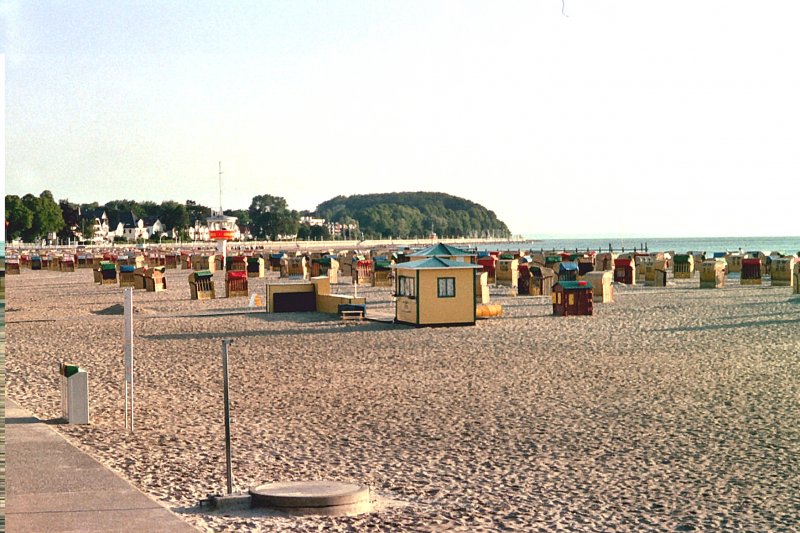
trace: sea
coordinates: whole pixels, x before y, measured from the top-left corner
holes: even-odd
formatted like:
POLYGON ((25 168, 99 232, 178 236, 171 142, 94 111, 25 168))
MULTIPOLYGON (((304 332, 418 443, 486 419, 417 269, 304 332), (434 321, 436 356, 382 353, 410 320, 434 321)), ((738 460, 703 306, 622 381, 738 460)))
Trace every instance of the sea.
POLYGON ((635 251, 660 252, 670 251, 679 253, 688 252, 731 252, 740 251, 745 252, 758 251, 767 253, 776 252, 787 255, 800 254, 800 236, 788 237, 712 237, 690 238, 615 237, 599 238, 563 238, 541 239, 526 234, 521 241, 486 244, 479 244, 474 247, 478 250, 512 250, 545 251, 551 250, 562 251, 599 251, 631 252, 635 251))

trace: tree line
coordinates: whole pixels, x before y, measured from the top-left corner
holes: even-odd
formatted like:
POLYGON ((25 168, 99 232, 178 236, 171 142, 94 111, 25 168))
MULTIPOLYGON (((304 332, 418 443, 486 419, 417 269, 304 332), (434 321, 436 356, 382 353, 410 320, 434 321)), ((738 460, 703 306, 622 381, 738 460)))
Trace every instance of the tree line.
POLYGON ((442 237, 491 237, 508 238, 511 234, 506 224, 498 219, 495 213, 481 205, 466 199, 443 193, 431 192, 397 192, 389 193, 346 196, 338 196, 317 206, 316 215, 334 222, 356 223, 366 238, 394 237, 399 238, 428 237, 432 232, 442 237))
MULTIPOLYGON (((301 215, 323 218, 328 222, 342 225, 342 238, 404 238, 427 237, 432 232, 447 237, 507 237, 511 235, 505 223, 497 219, 495 213, 471 201, 442 193, 411 192, 344 196, 338 196, 319 205, 315 211, 297 211, 290 208, 284 198, 266 194, 254 196, 248 209, 226 210, 223 214, 236 217, 240 228, 249 232, 254 239, 262 240, 290 236, 300 239, 326 239, 331 237, 329 225, 313 226, 299 223, 301 215)), ((104 203, 74 203, 66 199, 56 201, 50 191, 45 190, 38 196, 29 193, 23 196, 5 195, 7 239, 35 242, 55 233, 60 240, 74 239, 77 233, 90 240, 95 220, 106 214, 111 232, 121 223, 128 224, 135 218, 150 221, 158 219, 170 230, 174 228, 182 240, 187 239, 189 227, 204 223, 213 210, 190 199, 182 203, 170 200, 159 203, 150 201, 114 200, 104 203)))
MULTIPOLYGON (((106 214, 110 231, 115 230, 119 223, 127 224, 139 219, 147 221, 159 220, 169 229, 175 229, 180 239, 187 240, 189 228, 197 223, 204 224, 212 212, 211 208, 192 200, 182 203, 170 200, 159 203, 148 201, 138 202, 134 200, 114 200, 101 204, 97 202, 87 203, 73 203, 67 199, 56 201, 51 191, 45 190, 38 196, 29 193, 21 197, 14 195, 5 195, 6 223, 6 233, 9 240, 21 239, 26 242, 36 242, 54 234, 61 240, 75 239, 77 233, 87 240, 91 239, 95 220, 106 214)), ((240 228, 249 230, 255 239, 276 239, 280 235, 294 235, 298 233, 299 213, 288 208, 285 198, 268 195, 260 195, 253 198, 249 209, 225 210, 223 214, 236 217, 240 228)))

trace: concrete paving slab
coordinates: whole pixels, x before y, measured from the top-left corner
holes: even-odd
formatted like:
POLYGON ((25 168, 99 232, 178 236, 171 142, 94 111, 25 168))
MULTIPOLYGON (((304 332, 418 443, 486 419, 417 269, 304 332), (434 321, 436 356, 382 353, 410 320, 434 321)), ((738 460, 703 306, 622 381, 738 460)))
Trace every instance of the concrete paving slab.
POLYGON ((63 439, 56 431, 7 398, 5 406, 6 468, 6 529, 9 533, 48 532, 60 533, 73 532, 140 532, 189 533, 198 531, 168 509, 144 494, 118 475, 63 439))

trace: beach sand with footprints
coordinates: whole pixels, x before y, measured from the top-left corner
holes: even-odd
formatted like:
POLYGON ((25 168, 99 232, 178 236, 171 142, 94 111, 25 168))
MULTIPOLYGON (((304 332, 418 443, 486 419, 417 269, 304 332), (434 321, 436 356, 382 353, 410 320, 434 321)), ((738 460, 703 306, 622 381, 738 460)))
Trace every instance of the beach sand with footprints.
MULTIPOLYGON (((616 287, 616 303, 595 305, 594 317, 554 317, 547 297, 510 297, 506 289, 492 288, 492 301, 503 305, 503 317, 479 321, 474 327, 422 329, 377 322, 344 322, 331 315, 251 313, 246 298, 190 301, 186 270, 167 270, 168 291, 159 293, 134 292, 135 432, 124 430, 122 289, 94 284, 90 269, 69 273, 26 271, 7 280, 6 373, 8 396, 45 421, 61 416, 58 362, 76 363, 89 372, 91 425, 53 425, 69 440, 205 531, 454 531, 543 530, 591 531, 792 530, 800 521, 800 299, 788 287, 742 286, 733 278, 723 290, 700 290, 698 280, 671 280, 667 288, 616 287), (229 361, 234 485, 236 491, 277 480, 332 480, 368 484, 375 495, 394 502, 373 513, 352 517, 278 517, 249 512, 216 513, 197 507, 200 500, 226 489, 221 358, 221 340, 233 339, 229 361)), ((389 288, 358 288, 368 301, 368 314, 394 314, 389 288)), ((263 293, 265 280, 250 279, 251 291, 263 293)), ((352 285, 338 285, 333 292, 352 293, 352 285)), ((217 294, 223 294, 221 273, 217 273, 217 294)))

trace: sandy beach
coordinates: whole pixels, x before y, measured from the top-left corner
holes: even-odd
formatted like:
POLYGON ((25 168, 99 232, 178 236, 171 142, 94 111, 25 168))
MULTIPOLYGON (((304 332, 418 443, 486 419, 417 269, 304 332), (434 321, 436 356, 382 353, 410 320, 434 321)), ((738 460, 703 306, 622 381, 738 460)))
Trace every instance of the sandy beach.
MULTIPOLYGON (((351 323, 329 315, 251 313, 245 298, 190 301, 186 270, 167 270, 168 291, 159 293, 134 292, 136 432, 124 430, 121 288, 93 284, 91 269, 67 273, 23 270, 21 275, 7 277, 6 374, 8 396, 46 421, 61 417, 58 362, 77 363, 89 372, 91 426, 55 425, 58 432, 205 531, 646 531, 795 530, 800 521, 800 301, 788 287, 741 286, 733 275, 723 290, 700 290, 698 280, 669 280, 668 288, 616 287, 616 303, 596 304, 594 317, 554 317, 548 297, 508 297, 508 289, 492 288, 492 302, 503 304, 504 316, 480 321, 473 327, 423 329, 373 322, 351 323), (214 513, 198 508, 199 500, 225 491, 221 340, 231 338, 230 369, 234 488, 240 491, 269 481, 327 479, 368 484, 377 496, 400 503, 356 517, 281 517, 252 513, 214 513)), ((389 288, 359 288, 371 313, 394 314, 389 288)), ((250 279, 251 291, 263 294, 266 280, 250 279)), ((334 293, 352 293, 352 285, 334 285, 334 293)), ((216 273, 217 294, 224 294, 222 273, 216 273)))

